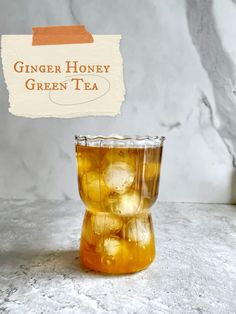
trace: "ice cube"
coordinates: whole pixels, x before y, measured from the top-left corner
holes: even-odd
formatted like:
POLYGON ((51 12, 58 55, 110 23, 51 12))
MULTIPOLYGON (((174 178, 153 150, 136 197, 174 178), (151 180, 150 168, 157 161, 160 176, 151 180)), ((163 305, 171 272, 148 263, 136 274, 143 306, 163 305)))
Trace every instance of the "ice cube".
POLYGON ((119 252, 121 249, 121 242, 118 237, 108 237, 104 239, 102 239, 100 240, 96 247, 96 252, 97 252, 108 255, 109 256, 115 257, 119 252))
POLYGON ((141 245, 144 246, 148 244, 151 238, 151 228, 150 223, 147 216, 143 217, 136 217, 131 219, 127 224, 123 230, 124 237, 128 239, 128 241, 132 241, 137 242, 141 245))
POLYGON ((86 212, 83 224, 82 238, 86 240, 86 242, 90 244, 91 245, 96 245, 100 238, 100 236, 94 233, 91 221, 91 214, 87 212, 86 212))
POLYGON ((118 150, 110 149, 106 154, 104 158, 104 163, 110 164, 111 163, 119 162, 123 162, 129 165, 131 168, 135 169, 136 161, 136 157, 135 155, 130 153, 127 149, 122 149, 118 150))
POLYGON ((140 197, 138 193, 136 192, 129 192, 129 193, 121 195, 119 198, 119 200, 111 209, 113 212, 119 215, 123 216, 127 216, 136 214, 140 209, 140 197))
POLYGON ((99 234, 99 235, 103 234, 116 233, 122 228, 123 222, 121 218, 113 214, 107 213, 98 213, 91 216, 91 225, 93 230, 95 234, 99 234))
POLYGON ((90 172, 85 173, 82 178, 82 186, 81 188, 86 196, 91 200, 95 202, 99 202, 103 200, 107 194, 108 192, 107 188, 102 177, 98 173, 94 171, 90 171, 90 172))
POLYGON ((134 180, 135 174, 132 168, 127 163, 123 162, 117 162, 110 164, 105 170, 104 175, 104 179, 105 183, 110 190, 118 193, 121 194, 125 193, 132 184, 134 180))

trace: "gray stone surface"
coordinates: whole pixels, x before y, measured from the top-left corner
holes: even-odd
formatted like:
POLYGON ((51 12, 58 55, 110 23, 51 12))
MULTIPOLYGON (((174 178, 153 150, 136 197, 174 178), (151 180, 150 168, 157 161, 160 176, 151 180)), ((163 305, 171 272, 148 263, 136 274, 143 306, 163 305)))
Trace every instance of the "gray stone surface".
POLYGON ((152 265, 146 270, 132 275, 118 276, 103 275, 86 270, 80 266, 78 258, 78 249, 81 226, 84 212, 82 203, 71 201, 13 201, 1 200, 0 210, 0 313, 38 313, 123 313, 144 313, 236 313, 236 307, 236 232, 236 207, 228 205, 188 204, 161 203, 153 207, 153 215, 157 247, 157 257, 152 265))

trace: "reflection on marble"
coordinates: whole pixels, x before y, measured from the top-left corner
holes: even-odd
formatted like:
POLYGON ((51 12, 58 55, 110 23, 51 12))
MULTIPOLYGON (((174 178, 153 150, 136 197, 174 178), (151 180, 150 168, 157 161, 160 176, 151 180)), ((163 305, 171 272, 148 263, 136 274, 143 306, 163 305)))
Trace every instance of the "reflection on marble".
POLYGON ((167 137, 164 151, 160 193, 160 199, 167 201, 216 202, 236 202, 236 126, 234 122, 236 111, 235 79, 236 45, 233 39, 236 35, 236 5, 233 1, 207 0, 181 1, 169 0, 148 0, 144 2, 136 0, 124 1, 97 0, 91 1, 82 0, 78 1, 55 0, 9 1, 3 0, 1 4, 0 19, 0 30, 2 34, 30 33, 32 26, 81 23, 86 25, 91 32, 98 34, 122 34, 121 49, 124 61, 125 84, 127 92, 121 115, 114 118, 109 117, 70 119, 42 119, 34 120, 15 117, 7 113, 8 97, 2 74, 0 78, 1 102, 0 113, 0 196, 10 198, 57 198, 62 199, 77 198, 73 137, 74 133, 99 134, 119 133, 124 134, 161 134, 167 137))
POLYGON ((236 226, 235 205, 185 204, 161 203, 153 211, 153 215, 157 249, 157 257, 152 265, 144 271, 132 275, 120 276, 107 276, 84 270, 79 263, 78 254, 78 246, 83 214, 83 207, 80 203, 71 201, 11 201, 1 200, 0 211, 1 220, 0 225, 0 313, 22 313, 26 314, 39 313, 97 313, 146 314, 163 313, 223 313, 232 314, 236 312, 235 286, 236 274, 235 230, 236 226))

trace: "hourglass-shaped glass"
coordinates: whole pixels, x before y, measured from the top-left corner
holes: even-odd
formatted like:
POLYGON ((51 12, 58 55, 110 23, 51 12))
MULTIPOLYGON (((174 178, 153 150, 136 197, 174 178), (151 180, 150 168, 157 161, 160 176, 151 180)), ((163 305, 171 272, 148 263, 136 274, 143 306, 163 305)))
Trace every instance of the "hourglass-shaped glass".
POLYGON ((155 254, 155 243, 150 209, 156 200, 158 193, 161 160, 164 137, 130 137, 110 136, 106 137, 100 136, 76 136, 76 154, 77 160, 79 192, 86 207, 80 243, 80 259, 85 267, 98 271, 115 274, 136 272, 145 268, 153 261, 155 254))

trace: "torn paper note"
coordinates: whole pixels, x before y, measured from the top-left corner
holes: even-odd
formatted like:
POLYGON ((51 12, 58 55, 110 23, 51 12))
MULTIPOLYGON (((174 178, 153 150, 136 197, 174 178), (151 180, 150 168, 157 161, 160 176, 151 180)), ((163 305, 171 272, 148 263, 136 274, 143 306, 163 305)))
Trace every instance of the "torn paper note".
POLYGON ((32 46, 32 35, 3 35, 1 42, 2 51, 1 52, 4 76, 9 94, 9 100, 10 106, 8 111, 15 115, 34 118, 43 117, 58 117, 62 118, 73 117, 105 115, 114 116, 120 113, 121 105, 124 99, 125 91, 123 76, 123 62, 119 47, 121 35, 93 35, 94 43, 82 44, 52 45, 32 46))

